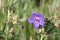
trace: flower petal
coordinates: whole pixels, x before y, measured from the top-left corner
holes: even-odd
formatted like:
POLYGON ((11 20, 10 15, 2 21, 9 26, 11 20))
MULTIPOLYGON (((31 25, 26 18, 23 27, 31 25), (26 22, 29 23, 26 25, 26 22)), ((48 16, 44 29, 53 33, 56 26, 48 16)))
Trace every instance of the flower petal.
POLYGON ((44 26, 44 19, 41 19, 40 21, 40 25, 43 26, 44 26))
POLYGON ((44 19, 44 15, 42 14, 37 14, 37 15, 41 20, 41 18, 44 19))
POLYGON ((39 23, 34 22, 36 23, 32 24, 34 25, 34 28, 38 28, 39 27, 39 23))
POLYGON ((28 18, 29 23, 33 23, 34 19, 31 17, 28 18))
POLYGON ((37 12, 32 12, 32 16, 36 16, 37 14, 37 12))

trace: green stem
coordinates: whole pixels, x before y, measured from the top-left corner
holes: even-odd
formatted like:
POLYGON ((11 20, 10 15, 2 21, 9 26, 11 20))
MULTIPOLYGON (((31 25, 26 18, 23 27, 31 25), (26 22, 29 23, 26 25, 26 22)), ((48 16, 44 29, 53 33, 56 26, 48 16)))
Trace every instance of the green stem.
POLYGON ((6 27, 6 23, 4 23, 4 27, 2 31, 3 32, 4 32, 6 27))
POLYGON ((41 36, 40 40, 43 40, 44 36, 43 32, 44 34, 44 27, 42 27, 41 30, 40 34, 41 33, 42 33, 41 36))
POLYGON ((40 40, 43 40, 44 36, 43 37, 42 35, 40 40))

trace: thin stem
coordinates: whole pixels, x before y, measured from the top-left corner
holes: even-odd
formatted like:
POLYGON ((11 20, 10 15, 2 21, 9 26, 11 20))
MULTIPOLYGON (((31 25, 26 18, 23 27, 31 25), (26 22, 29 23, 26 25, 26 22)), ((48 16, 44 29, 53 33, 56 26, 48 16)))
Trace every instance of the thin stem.
POLYGON ((0 9, 1 7, 1 0, 0 1, 0 9))
POLYGON ((43 40, 44 36, 43 37, 42 35, 40 40, 43 40))
POLYGON ((41 39, 39 40, 43 40, 44 36, 43 32, 44 34, 44 27, 41 28, 41 33, 42 33, 41 35, 41 39))
POLYGON ((3 32, 4 32, 6 27, 6 23, 4 23, 4 27, 2 31, 3 32))
POLYGON ((10 13, 8 8, 8 22, 10 18, 10 13))

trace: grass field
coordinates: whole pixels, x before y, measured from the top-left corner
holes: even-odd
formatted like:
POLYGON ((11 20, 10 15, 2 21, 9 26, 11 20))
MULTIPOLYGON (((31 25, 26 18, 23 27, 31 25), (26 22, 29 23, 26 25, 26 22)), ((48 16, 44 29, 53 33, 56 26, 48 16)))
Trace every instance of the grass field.
POLYGON ((60 0, 0 0, 0 40, 60 40, 60 0), (43 14, 44 16, 45 21, 44 19, 45 23, 45 25, 44 29, 42 28, 35 29, 33 25, 34 24, 32 24, 28 22, 28 18, 32 15, 32 11, 33 13, 34 11, 40 13, 38 14, 43 14), (41 30, 43 30, 43 34, 42 32, 40 33, 41 30), (57 25, 56 23, 57 21, 57 25))

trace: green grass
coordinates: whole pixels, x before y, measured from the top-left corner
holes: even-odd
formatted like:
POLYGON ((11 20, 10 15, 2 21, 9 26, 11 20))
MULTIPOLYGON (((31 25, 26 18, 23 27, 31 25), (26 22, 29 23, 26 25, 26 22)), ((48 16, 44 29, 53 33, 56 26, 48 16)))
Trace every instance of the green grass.
MULTIPOLYGON (((4 40, 29 40, 31 35, 34 35, 32 36, 33 38, 32 38, 33 40, 37 40, 36 34, 35 34, 35 29, 33 28, 32 24, 29 23, 28 21, 28 17, 31 16, 31 14, 34 11, 38 12, 39 13, 43 14, 45 18, 50 18, 50 17, 55 16, 55 13, 56 13, 56 15, 59 15, 60 16, 60 0, 40 0, 40 3, 39 0, 0 0, 0 3, 2 3, 4 1, 4 3, 3 4, 0 4, 1 6, 0 6, 0 39, 4 39, 4 40), (13 24, 14 20, 13 20, 13 16, 17 15, 18 16, 16 21, 17 23, 16 24, 13 24), (59 9, 55 11, 56 7, 59 9), (11 31, 12 28, 14 29, 11 31), (3 7, 2 5, 4 5, 3 7), (8 15, 9 13, 10 15, 8 15), (10 33, 9 31, 11 31, 10 33), (10 10, 8 11, 8 10, 10 10), (14 11, 12 12, 12 11, 14 11), (8 12, 10 12, 8 13, 8 12), (4 11, 4 12, 3 12, 4 11), (57 12, 56 11, 57 11, 57 12), (8 21, 8 22, 7 21, 8 21), (7 22, 7 23, 6 23, 7 22)), ((57 35, 53 35, 49 37, 47 36, 43 40, 60 40, 60 34, 57 35)), ((56 31, 57 31, 57 33, 60 33, 60 28, 57 28, 56 31)), ((55 31, 55 30, 54 30, 55 31)), ((55 33, 55 32, 54 32, 55 33)))

